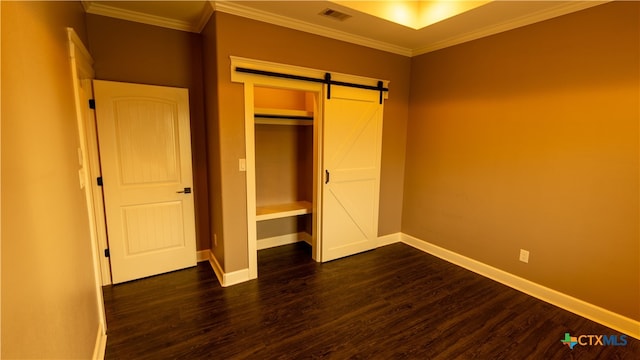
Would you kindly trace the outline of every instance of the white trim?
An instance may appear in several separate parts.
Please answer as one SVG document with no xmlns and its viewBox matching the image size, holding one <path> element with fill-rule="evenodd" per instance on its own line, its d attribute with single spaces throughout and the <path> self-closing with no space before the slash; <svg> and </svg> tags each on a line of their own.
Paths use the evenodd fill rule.
<svg viewBox="0 0 640 360">
<path fill-rule="evenodd" d="M 196 24 L 186 21 L 178 20 L 144 13 L 120 8 L 101 3 L 91 2 L 82 2 L 87 13 L 115 18 L 150 25 L 182 31 L 198 33 L 204 28 L 213 12 L 213 6 L 206 6 L 204 11 Z"/>
<path fill-rule="evenodd" d="M 295 89 L 303 91 L 318 92 L 322 91 L 322 83 L 310 82 L 273 77 L 235 71 L 235 68 L 240 67 L 256 70 L 275 72 L 320 79 L 324 78 L 326 73 L 331 73 L 331 79 L 335 81 L 355 83 L 364 85 L 377 86 L 378 81 L 382 81 L 385 88 L 389 87 L 389 80 L 379 79 L 330 71 L 326 70 L 309 68 L 292 65 L 247 58 L 234 56 L 230 56 L 231 64 L 231 81 L 248 84 Z M 253 126 L 254 118 L 253 107 L 250 103 L 251 107 L 250 119 L 245 120 L 250 121 Z M 384 99 L 388 99 L 389 91 L 383 92 Z"/>
<path fill-rule="evenodd" d="M 76 111 L 79 122 L 78 126 L 81 137 L 80 141 L 84 166 L 85 184 L 87 191 L 86 196 L 91 198 L 89 216 L 93 222 L 92 227 L 95 231 L 94 235 L 97 248 L 98 261 L 100 265 L 100 274 L 102 286 L 111 284 L 111 272 L 109 259 L 102 255 L 102 250 L 108 248 L 102 191 L 93 180 L 100 176 L 99 152 L 98 148 L 94 112 L 86 107 L 85 99 L 80 99 L 80 90 L 84 81 L 91 82 L 94 78 L 93 59 L 73 28 L 67 28 L 69 47 L 75 81 L 74 86 L 74 93 L 76 97 Z M 90 114 L 84 113 L 83 109 Z M 88 95 L 92 97 L 93 93 Z"/>
<path fill-rule="evenodd" d="M 238 270 L 233 272 L 225 273 L 223 277 L 223 287 L 231 286 L 251 280 L 249 277 L 249 268 Z"/>
<path fill-rule="evenodd" d="M 402 240 L 402 234 L 399 232 L 395 233 L 381 236 L 378 237 L 378 243 L 377 247 L 380 247 L 403 241 Z"/>
<path fill-rule="evenodd" d="M 294 233 L 260 239 L 257 240 L 257 250 L 261 250 L 274 247 L 285 245 L 292 244 L 303 241 L 309 243 L 310 243 L 311 236 L 305 232 L 301 232 L 297 233 Z"/>
<path fill-rule="evenodd" d="M 550 19 L 585 9 L 611 1 L 578 1 L 564 2 L 557 6 L 528 14 L 499 23 L 490 25 L 461 34 L 421 47 L 413 49 L 410 56 L 416 56 L 485 37 Z"/>
<path fill-rule="evenodd" d="M 635 320 L 613 312 L 536 283 L 451 251 L 412 236 L 402 233 L 402 242 L 406 244 L 483 276 L 501 283 L 529 295 L 606 326 L 629 335 L 640 340 L 640 321 Z"/>
<path fill-rule="evenodd" d="M 196 252 L 196 254 L 197 262 L 208 261 L 209 259 L 210 248 L 205 250 L 201 250 Z"/>
<path fill-rule="evenodd" d="M 198 33 L 202 32 L 209 21 L 214 12 L 214 5 L 211 1 L 207 1 L 208 6 L 205 6 L 205 7 L 201 16 L 197 23 L 193 24 L 192 25 L 192 32 Z"/>
<path fill-rule="evenodd" d="M 68 40 L 69 40 L 70 48 L 69 47 L 71 57 L 76 60 L 76 64 L 74 64 L 78 67 L 79 77 L 94 77 L 94 72 L 92 66 L 94 62 L 92 57 L 73 28 L 67 28 Z"/>
<path fill-rule="evenodd" d="M 95 342 L 94 349 L 92 357 L 93 360 L 103 360 L 105 357 L 107 338 L 106 332 L 104 330 L 101 323 L 99 324 Z"/>
<path fill-rule="evenodd" d="M 223 284 L 223 276 L 224 272 L 221 266 L 215 257 L 213 253 L 214 252 L 209 251 L 208 258 L 210 265 L 214 272 L 221 286 L 225 286 Z"/>
<path fill-rule="evenodd" d="M 254 113 L 254 84 L 251 82 L 245 82 L 243 88 L 245 122 L 244 126 L 245 132 L 245 176 L 246 180 L 247 228 L 248 274 L 249 279 L 255 279 L 258 277 L 257 254 L 256 191 L 255 152 L 255 136 Z"/>
<path fill-rule="evenodd" d="M 307 242 L 311 244 L 312 248 L 312 259 L 317 262 L 322 262 L 322 218 L 321 213 L 323 206 L 323 201 L 322 197 L 324 172 L 322 156 L 324 149 L 324 111 L 321 99 L 325 96 L 323 90 L 320 86 L 313 97 L 314 103 L 313 138 L 313 182 L 312 186 L 313 190 L 312 199 L 313 208 L 312 213 L 312 224 L 311 235 Z"/>
<path fill-rule="evenodd" d="M 640 340 L 640 321 L 632 319 L 544 286 L 446 249 L 404 233 L 396 233 L 378 237 L 378 247 L 400 242 L 404 243 L 424 252 L 493 280 L 541 300 L 636 338 Z M 223 287 L 234 285 L 248 280 L 248 268 L 227 274 L 225 274 L 211 252 L 209 261 Z M 305 236 L 309 235 L 305 233 L 299 233 Z"/>
<path fill-rule="evenodd" d="M 298 235 L 300 240 L 305 242 L 308 244 L 313 247 L 313 236 L 310 234 L 306 232 L 300 232 L 296 235 Z"/>
<path fill-rule="evenodd" d="M 99 330 L 106 334 L 107 325 L 102 288 L 102 276 L 103 272 L 99 247 L 99 240 L 102 233 L 98 226 L 95 214 L 95 208 L 94 197 L 88 171 L 85 170 L 90 167 L 88 152 L 88 147 L 95 145 L 87 140 L 85 126 L 87 120 L 84 115 L 83 106 L 89 107 L 87 103 L 83 103 L 83 97 L 81 93 L 81 82 L 94 77 L 93 66 L 93 59 L 73 28 L 68 27 L 67 31 L 69 47 L 69 54 L 76 113 L 76 119 L 81 156 L 81 172 L 80 187 L 84 189 L 87 214 L 87 219 L 89 224 L 91 253 L 94 276 L 96 307 L 98 318 Z"/>
<path fill-rule="evenodd" d="M 237 3 L 217 1 L 213 4 L 214 10 L 263 22 L 342 41 L 408 57 L 412 57 L 481 38 L 521 27 L 609 2 L 612 0 L 601 0 L 597 1 L 579 1 L 563 2 L 557 6 L 491 25 L 462 34 L 451 37 L 425 46 L 414 48 L 404 47 L 370 38 L 345 32 L 295 19 L 251 8 Z"/>
<path fill-rule="evenodd" d="M 80 1 L 82 5 L 85 12 L 87 12 L 90 6 L 93 1 L 87 0 L 82 0 Z"/>
<path fill-rule="evenodd" d="M 251 280 L 249 277 L 249 269 L 247 268 L 232 272 L 228 273 L 225 273 L 221 266 L 211 251 L 209 251 L 209 262 L 218 280 L 222 287 L 226 287 L 234 285 Z"/>
<path fill-rule="evenodd" d="M 214 5 L 215 10 L 229 14 L 251 19 L 292 29 L 347 42 L 375 49 L 410 57 L 412 53 L 411 49 L 385 42 L 341 31 L 295 19 L 255 9 L 235 3 L 223 1 L 217 1 Z"/>
<path fill-rule="evenodd" d="M 567 14 L 605 3 L 612 0 L 600 0 L 598 1 L 574 1 L 560 4 L 552 8 L 542 10 L 500 23 L 494 24 L 424 46 L 416 48 L 410 48 L 342 31 L 245 6 L 238 3 L 223 1 L 208 1 L 200 17 L 195 23 L 123 9 L 102 3 L 97 3 L 93 1 L 81 1 L 86 13 L 100 15 L 182 31 L 200 33 L 208 23 L 213 13 L 217 11 L 296 30 L 375 49 L 408 57 L 412 57 L 488 36 Z"/>
</svg>

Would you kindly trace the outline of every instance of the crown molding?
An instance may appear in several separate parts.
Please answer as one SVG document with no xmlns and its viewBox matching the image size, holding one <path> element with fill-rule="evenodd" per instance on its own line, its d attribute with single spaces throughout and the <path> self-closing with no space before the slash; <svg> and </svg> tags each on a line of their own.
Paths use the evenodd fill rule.
<svg viewBox="0 0 640 360">
<path fill-rule="evenodd" d="M 89 7 L 90 7 L 93 2 L 94 1 L 81 0 L 81 3 L 83 7 L 85 12 L 88 12 Z"/>
<path fill-rule="evenodd" d="M 585 9 L 612 1 L 612 0 L 604 1 L 577 1 L 568 3 L 564 3 L 557 6 L 536 12 L 522 16 L 506 21 L 488 26 L 462 34 L 418 48 L 413 49 L 411 56 L 415 56 L 420 55 L 463 43 L 521 27 L 553 18 Z"/>
<path fill-rule="evenodd" d="M 207 6 L 197 24 L 193 24 L 189 22 L 177 20 L 159 16 L 147 14 L 135 11 L 128 10 L 90 1 L 83 1 L 83 5 L 87 13 L 115 18 L 167 28 L 182 31 L 199 33 L 206 24 L 213 12 L 213 8 L 211 5 Z"/>
<path fill-rule="evenodd" d="M 417 48 L 408 48 L 362 36 L 345 32 L 244 6 L 237 3 L 209 0 L 203 11 L 199 20 L 195 23 L 167 18 L 119 8 L 87 0 L 83 0 L 82 5 L 87 13 L 105 16 L 177 30 L 198 33 L 202 31 L 215 11 L 219 11 L 225 13 L 330 38 L 408 57 L 416 56 L 521 27 L 606 3 L 613 0 L 578 1 L 565 2 L 553 7 L 461 34 Z"/>
<path fill-rule="evenodd" d="M 412 50 L 407 48 L 361 36 L 298 20 L 275 14 L 251 8 L 234 3 L 217 1 L 213 3 L 214 10 L 275 25 L 284 27 L 338 40 L 376 49 L 409 57 L 412 55 Z"/>
<path fill-rule="evenodd" d="M 193 27 L 194 31 L 192 32 L 201 33 L 204 29 L 204 28 L 208 23 L 215 10 L 215 5 L 213 1 L 210 0 L 206 2 L 207 4 L 204 9 L 199 20 Z"/>
</svg>

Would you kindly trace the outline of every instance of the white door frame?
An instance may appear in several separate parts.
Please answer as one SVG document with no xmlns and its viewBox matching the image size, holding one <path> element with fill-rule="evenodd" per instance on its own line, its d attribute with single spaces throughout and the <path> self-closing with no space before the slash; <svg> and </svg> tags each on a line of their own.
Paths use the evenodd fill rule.
<svg viewBox="0 0 640 360">
<path fill-rule="evenodd" d="M 315 261 L 321 262 L 321 248 L 322 244 L 321 227 L 321 197 L 323 176 L 321 155 L 322 151 L 322 102 L 325 91 L 325 85 L 321 83 L 303 81 L 234 71 L 237 67 L 288 74 L 319 79 L 323 79 L 327 71 L 239 57 L 230 56 L 231 64 L 231 81 L 244 84 L 245 141 L 246 173 L 248 263 L 249 279 L 257 278 L 257 239 L 256 214 L 255 151 L 254 98 L 254 87 L 259 86 L 297 90 L 313 92 L 317 98 L 316 107 L 314 114 L 314 174 L 313 199 L 312 256 Z M 360 76 L 330 72 L 332 80 L 373 86 L 377 86 L 379 80 Z M 389 81 L 383 81 L 383 87 L 388 88 Z M 383 98 L 388 98 L 388 92 L 384 91 Z"/>
<path fill-rule="evenodd" d="M 95 168 L 99 169 L 99 164 L 92 158 L 98 154 L 97 138 L 90 136 L 92 127 L 95 135 L 95 118 L 86 116 L 88 108 L 89 104 L 84 102 L 81 94 L 82 82 L 90 82 L 94 78 L 93 59 L 73 28 L 67 28 L 70 51 L 71 67 L 75 101 L 78 132 L 80 147 L 78 156 L 81 167 L 79 174 L 80 181 L 84 186 L 85 195 L 90 232 L 98 311 L 101 341 L 100 348 L 95 348 L 94 358 L 104 354 L 104 347 L 106 347 L 106 331 L 107 327 L 102 290 L 102 285 L 111 283 L 110 278 L 110 269 L 108 260 L 101 256 L 101 249 L 106 248 L 106 227 L 104 223 L 104 208 L 102 202 L 102 191 L 92 179 L 98 177 L 94 174 Z M 105 242 L 104 247 L 101 242 Z"/>
<path fill-rule="evenodd" d="M 89 216 L 94 220 L 96 237 L 94 241 L 97 253 L 102 286 L 111 285 L 111 271 L 109 259 L 104 256 L 103 250 L 108 248 L 108 240 L 105 217 L 102 189 L 97 183 L 97 178 L 101 177 L 101 173 L 95 116 L 95 110 L 90 110 L 91 117 L 84 116 L 81 109 L 88 109 L 88 105 L 80 97 L 79 88 L 82 82 L 87 82 L 92 84 L 92 80 L 95 78 L 93 68 L 93 59 L 73 29 L 68 27 L 72 56 L 72 63 L 76 69 L 74 73 L 74 93 L 75 91 L 79 131 L 81 135 L 82 152 L 86 157 L 86 163 L 87 187 L 93 201 Z"/>
</svg>

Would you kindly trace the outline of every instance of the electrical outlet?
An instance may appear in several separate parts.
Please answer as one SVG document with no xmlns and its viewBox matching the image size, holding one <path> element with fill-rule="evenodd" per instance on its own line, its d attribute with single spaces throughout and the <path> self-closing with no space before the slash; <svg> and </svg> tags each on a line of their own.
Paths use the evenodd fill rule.
<svg viewBox="0 0 640 360">
<path fill-rule="evenodd" d="M 243 172 L 246 171 L 246 159 L 242 158 L 244 159 L 239 159 L 239 171 Z"/>
<path fill-rule="evenodd" d="M 529 261 L 529 251 L 522 249 L 520 249 L 520 252 L 519 259 L 521 262 L 528 263 Z"/>
</svg>

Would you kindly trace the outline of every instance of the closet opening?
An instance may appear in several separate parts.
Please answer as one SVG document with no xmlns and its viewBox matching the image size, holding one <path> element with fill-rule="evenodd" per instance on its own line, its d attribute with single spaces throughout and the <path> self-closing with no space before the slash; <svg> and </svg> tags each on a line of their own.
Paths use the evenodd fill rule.
<svg viewBox="0 0 640 360">
<path fill-rule="evenodd" d="M 383 116 L 383 101 L 388 95 L 388 81 L 347 74 L 332 73 L 327 81 L 304 81 L 298 77 L 317 79 L 327 75 L 326 71 L 231 56 L 231 81 L 244 85 L 244 111 L 246 159 L 240 159 L 240 171 L 246 171 L 247 239 L 248 269 L 231 274 L 239 278 L 246 275 L 247 280 L 258 278 L 258 250 L 265 250 L 264 255 L 280 245 L 293 244 L 310 247 L 312 261 L 326 262 L 374 249 L 378 243 L 378 215 Z M 268 75 L 272 74 L 290 74 L 285 77 Z M 237 69 L 253 69 L 245 72 Z"/>
<path fill-rule="evenodd" d="M 316 158 L 314 131 L 317 111 L 316 93 L 302 90 L 259 86 L 254 86 L 253 96 L 255 166 L 256 246 L 257 251 L 289 244 L 300 243 L 308 244 L 308 254 L 313 254 L 314 239 L 315 203 L 314 190 L 316 186 L 314 182 Z"/>
</svg>

